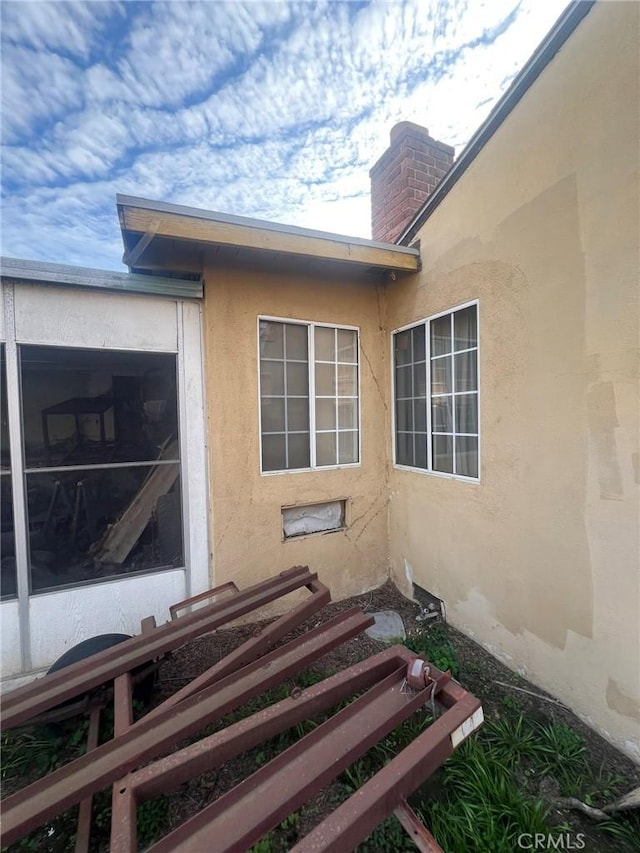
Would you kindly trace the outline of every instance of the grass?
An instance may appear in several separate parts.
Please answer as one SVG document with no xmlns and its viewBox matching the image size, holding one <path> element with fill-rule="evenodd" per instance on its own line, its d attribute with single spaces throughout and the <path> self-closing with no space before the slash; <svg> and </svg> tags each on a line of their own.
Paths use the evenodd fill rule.
<svg viewBox="0 0 640 853">
<path fill-rule="evenodd" d="M 22 785 L 35 781 L 85 753 L 87 735 L 89 724 L 86 718 L 76 718 L 54 726 L 44 726 L 33 732 L 25 730 L 11 731 L 2 733 L 0 750 L 3 786 L 20 777 Z M 77 824 L 77 806 L 76 806 L 6 849 L 6 853 L 64 853 L 74 850 Z M 168 830 L 169 798 L 162 796 L 137 806 L 138 844 L 147 846 Z M 111 789 L 98 793 L 93 799 L 91 843 L 93 848 L 108 842 L 111 823 Z M 113 710 L 105 710 L 101 716 L 100 743 L 105 742 L 113 737 Z M 140 709 L 134 705 L 134 711 L 139 715 Z"/>
</svg>

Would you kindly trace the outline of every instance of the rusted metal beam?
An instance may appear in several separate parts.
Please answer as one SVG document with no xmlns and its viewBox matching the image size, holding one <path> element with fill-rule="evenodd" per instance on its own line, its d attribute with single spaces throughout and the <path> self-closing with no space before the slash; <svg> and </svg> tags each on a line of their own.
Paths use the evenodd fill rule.
<svg viewBox="0 0 640 853">
<path fill-rule="evenodd" d="M 214 598 L 224 593 L 228 592 L 234 594 L 240 592 L 235 582 L 232 581 L 213 588 L 194 596 L 176 603 L 170 606 L 170 615 L 172 620 L 176 619 L 180 610 L 186 609 L 197 603 Z"/>
<path fill-rule="evenodd" d="M 318 580 L 309 582 L 310 597 L 287 613 L 278 618 L 202 674 L 191 681 L 146 715 L 145 720 L 152 719 L 170 707 L 194 695 L 224 677 L 236 671 L 264 654 L 277 642 L 329 602 L 331 597 L 328 588 Z"/>
<path fill-rule="evenodd" d="M 387 817 L 449 757 L 456 746 L 482 722 L 481 701 L 461 689 L 459 699 L 438 719 L 313 830 L 292 848 L 291 853 L 330 853 L 351 851 L 367 838 L 378 824 Z"/>
<path fill-rule="evenodd" d="M 404 691 L 406 669 L 404 665 L 365 693 L 257 771 L 150 848 L 149 853 L 181 853 L 210 849 L 211 839 L 216 838 L 216 853 L 228 853 L 247 849 L 360 757 L 371 747 L 424 705 L 429 692 L 426 688 L 411 695 Z"/>
<path fill-rule="evenodd" d="M 132 680 L 130 672 L 126 672 L 119 676 L 114 681 L 114 736 L 116 737 L 126 732 L 132 724 L 133 720 L 133 709 Z"/>
<path fill-rule="evenodd" d="M 144 718 L 125 734 L 94 750 L 90 756 L 83 756 L 3 801 L 3 841 L 5 845 L 11 844 L 28 832 L 81 800 L 111 784 L 125 774 L 238 707 L 249 699 L 272 687 L 283 679 L 362 631 L 374 622 L 358 608 L 352 608 L 211 686 L 198 694 L 197 701 L 178 703 L 145 724 Z"/>
<path fill-rule="evenodd" d="M 295 567 L 232 596 L 231 599 L 213 603 L 157 628 L 148 634 L 139 635 L 33 682 L 1 697 L 3 728 L 8 729 L 14 727 L 57 705 L 108 681 L 194 639 L 277 599 L 316 580 L 317 576 L 303 567 Z"/>
<path fill-rule="evenodd" d="M 93 796 L 87 796 L 80 804 L 78 816 L 75 849 L 75 853 L 88 853 L 91 827 Z M 97 705 L 91 709 L 87 739 L 86 754 L 97 748 L 99 740 L 100 719 L 102 707 Z"/>
<path fill-rule="evenodd" d="M 394 814 L 420 853 L 444 853 L 443 849 L 439 846 L 435 839 L 408 804 L 403 797 L 400 803 L 394 811 Z"/>
</svg>

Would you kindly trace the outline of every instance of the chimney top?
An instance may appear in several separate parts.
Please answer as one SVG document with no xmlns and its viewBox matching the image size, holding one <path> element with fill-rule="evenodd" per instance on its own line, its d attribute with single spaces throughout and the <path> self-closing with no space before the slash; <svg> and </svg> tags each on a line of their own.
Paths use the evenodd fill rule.
<svg viewBox="0 0 640 853">
<path fill-rule="evenodd" d="M 453 163 L 454 148 L 436 140 L 431 137 L 427 128 L 408 121 L 401 121 L 390 130 L 390 145 L 370 170 L 372 205 L 372 239 L 387 242 L 394 242 L 413 218 Z"/>
<path fill-rule="evenodd" d="M 428 129 L 422 126 L 409 121 L 401 121 L 393 126 L 390 132 L 390 143 L 392 145 L 404 134 L 412 131 L 416 136 L 430 138 Z"/>
</svg>

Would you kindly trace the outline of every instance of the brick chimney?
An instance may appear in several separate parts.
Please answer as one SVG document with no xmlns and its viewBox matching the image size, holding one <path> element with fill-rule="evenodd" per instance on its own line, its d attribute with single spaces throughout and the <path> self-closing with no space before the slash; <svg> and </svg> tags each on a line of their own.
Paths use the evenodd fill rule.
<svg viewBox="0 0 640 853">
<path fill-rule="evenodd" d="M 372 238 L 377 241 L 393 243 L 436 187 L 453 163 L 454 148 L 432 138 L 426 128 L 404 120 L 395 125 L 390 132 L 390 146 L 370 170 L 372 217 Z"/>
</svg>

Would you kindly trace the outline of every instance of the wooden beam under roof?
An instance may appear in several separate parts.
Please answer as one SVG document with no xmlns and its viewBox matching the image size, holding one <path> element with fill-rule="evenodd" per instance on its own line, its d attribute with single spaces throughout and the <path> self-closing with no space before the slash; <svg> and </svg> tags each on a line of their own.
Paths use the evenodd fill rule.
<svg viewBox="0 0 640 853">
<path fill-rule="evenodd" d="M 118 203 L 120 222 L 123 234 L 146 234 L 154 231 L 157 237 L 167 237 L 208 246 L 231 246 L 264 252 L 294 255 L 402 272 L 414 272 L 420 268 L 419 252 L 413 249 L 332 234 L 220 214 L 140 199 L 118 196 Z"/>
</svg>

